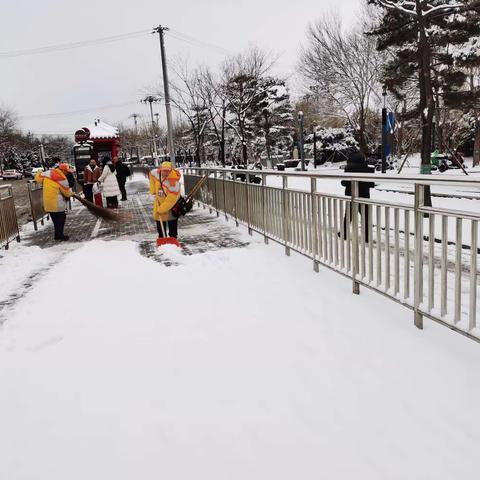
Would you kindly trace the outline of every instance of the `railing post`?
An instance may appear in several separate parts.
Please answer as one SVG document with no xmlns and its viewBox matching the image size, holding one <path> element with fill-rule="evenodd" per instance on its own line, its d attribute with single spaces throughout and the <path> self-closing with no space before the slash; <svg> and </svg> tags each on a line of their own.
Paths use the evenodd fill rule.
<svg viewBox="0 0 480 480">
<path fill-rule="evenodd" d="M 32 217 L 34 228 L 35 231 L 39 230 L 38 229 L 38 227 L 35 213 L 34 211 L 33 202 L 31 189 L 32 183 L 30 180 L 27 184 L 29 186 L 27 186 L 29 198 L 30 206 Z"/>
<path fill-rule="evenodd" d="M 245 187 L 246 191 L 245 195 L 246 199 L 246 211 L 247 221 L 248 235 L 252 235 L 251 223 L 250 218 L 250 212 L 249 191 L 249 176 L 248 171 L 245 175 Z"/>
<path fill-rule="evenodd" d="M 288 244 L 289 240 L 288 215 L 288 194 L 287 190 L 288 186 L 288 180 L 287 176 L 282 176 L 282 193 L 283 203 L 282 201 L 283 206 L 282 211 L 283 229 L 283 233 L 285 245 L 285 254 L 290 257 L 290 248 Z"/>
<path fill-rule="evenodd" d="M 227 208 L 227 204 L 226 206 L 227 201 L 225 185 L 226 179 L 226 173 L 224 170 L 222 173 L 222 179 L 223 197 L 223 203 L 225 216 L 225 220 L 228 221 Z"/>
<path fill-rule="evenodd" d="M 352 222 L 352 270 L 353 290 L 353 294 L 359 295 L 360 291 L 360 285 L 357 280 L 357 277 L 359 269 L 359 246 L 358 225 L 359 205 L 357 201 L 358 196 L 359 192 L 359 181 L 351 181 L 351 200 Z"/>
<path fill-rule="evenodd" d="M 417 328 L 423 329 L 423 316 L 420 312 L 420 306 L 423 300 L 423 214 L 420 210 L 424 205 L 424 186 L 419 184 L 415 184 L 415 201 L 414 205 L 415 225 L 415 241 L 414 264 L 414 323 Z"/>
<path fill-rule="evenodd" d="M 237 181 L 236 180 L 236 173 L 232 172 L 233 188 L 234 208 L 234 215 L 236 227 L 238 227 L 239 226 L 238 217 L 237 203 L 236 186 Z"/>
<path fill-rule="evenodd" d="M 316 192 L 317 184 L 316 178 L 311 178 L 311 201 L 312 223 L 312 240 L 313 262 L 313 268 L 315 272 L 319 273 L 319 262 L 317 259 L 319 255 L 318 246 L 318 219 L 317 204 L 315 196 Z"/>
<path fill-rule="evenodd" d="M 266 212 L 267 214 L 266 199 L 266 178 L 267 178 L 265 174 L 262 174 L 262 218 L 263 224 L 264 244 L 268 244 L 269 240 L 267 234 L 267 217 Z"/>
<path fill-rule="evenodd" d="M 220 214 L 219 211 L 219 204 L 218 200 L 217 183 L 218 183 L 217 178 L 217 173 L 218 172 L 214 171 L 214 190 L 215 206 L 216 214 L 218 218 Z"/>
</svg>

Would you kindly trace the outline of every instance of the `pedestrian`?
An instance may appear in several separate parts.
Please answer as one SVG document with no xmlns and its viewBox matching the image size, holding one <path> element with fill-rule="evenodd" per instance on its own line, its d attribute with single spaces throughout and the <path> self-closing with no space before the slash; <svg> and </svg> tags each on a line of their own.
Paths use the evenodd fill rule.
<svg viewBox="0 0 480 480">
<path fill-rule="evenodd" d="M 64 234 L 64 228 L 66 220 L 66 214 L 67 200 L 74 195 L 67 178 L 67 173 L 73 173 L 70 166 L 65 163 L 58 163 L 60 159 L 56 158 L 54 160 L 56 166 L 46 172 L 40 171 L 35 176 L 35 182 L 43 184 L 43 199 L 44 209 L 50 216 L 54 225 L 54 240 L 59 241 L 65 241 L 69 240 L 69 236 Z"/>
<path fill-rule="evenodd" d="M 125 186 L 127 179 L 131 174 L 131 172 L 128 166 L 124 164 L 121 160 L 117 160 L 115 166 L 118 184 L 121 192 L 122 198 L 121 196 L 121 201 L 127 201 L 127 195 L 126 191 Z"/>
<path fill-rule="evenodd" d="M 84 175 L 83 182 L 83 188 L 85 199 L 93 203 L 93 187 L 98 181 L 100 177 L 102 172 L 95 159 L 92 158 L 89 163 L 85 168 L 83 173 Z"/>
<path fill-rule="evenodd" d="M 111 161 L 110 157 L 106 156 L 103 158 L 104 168 L 102 174 L 98 180 L 99 183 L 103 183 L 103 192 L 106 199 L 107 207 L 111 209 L 118 208 L 118 197 L 121 193 L 119 187 L 116 176 L 115 167 Z"/>
<path fill-rule="evenodd" d="M 361 152 L 354 152 L 349 155 L 344 171 L 346 173 L 374 173 L 375 169 L 367 164 L 365 157 Z M 370 189 L 375 187 L 375 183 L 371 182 L 359 182 L 358 191 L 358 197 L 363 198 L 370 198 Z M 362 230 L 364 234 L 365 242 L 369 243 L 368 221 L 369 223 L 369 212 L 368 205 L 365 205 L 365 214 L 362 218 Z M 341 185 L 345 187 L 345 196 L 352 196 L 352 186 L 350 181 L 342 180 Z M 347 216 L 345 213 L 344 222 L 344 239 L 346 239 L 347 227 Z M 352 219 L 352 210 L 350 207 L 350 222 Z"/>
<path fill-rule="evenodd" d="M 171 214 L 171 209 L 177 202 L 180 197 L 180 181 L 181 175 L 179 171 L 174 169 L 171 162 L 166 161 L 161 164 L 160 168 L 153 169 L 150 173 L 150 194 L 155 195 L 153 210 L 153 217 L 156 222 L 159 239 L 164 237 L 163 231 L 169 237 L 177 238 L 178 232 L 178 219 Z M 160 222 L 162 222 L 164 227 L 162 232 L 162 227 Z"/>
</svg>

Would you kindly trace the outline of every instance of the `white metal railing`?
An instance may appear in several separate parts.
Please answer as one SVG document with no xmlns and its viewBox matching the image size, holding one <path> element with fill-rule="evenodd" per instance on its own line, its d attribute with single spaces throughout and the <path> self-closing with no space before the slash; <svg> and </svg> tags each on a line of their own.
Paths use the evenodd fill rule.
<svg viewBox="0 0 480 480">
<path fill-rule="evenodd" d="M 13 196 L 13 190 L 11 185 L 2 185 L 0 188 L 0 248 L 5 247 L 7 250 L 10 242 L 13 238 L 20 242 L 20 236 L 16 213 Z"/>
<path fill-rule="evenodd" d="M 423 316 L 430 318 L 479 341 L 480 329 L 476 328 L 479 315 L 478 293 L 480 276 L 478 269 L 478 223 L 480 219 L 480 201 L 471 200 L 472 211 L 425 206 L 425 190 L 433 185 L 480 188 L 480 182 L 470 179 L 451 176 L 394 176 L 367 174 L 347 174 L 289 173 L 243 170 L 199 168 L 184 168 L 186 193 L 205 174 L 209 175 L 208 181 L 199 193 L 199 200 L 213 209 L 246 225 L 250 234 L 254 231 L 263 235 L 266 243 L 271 240 L 284 244 L 286 255 L 294 250 L 312 259 L 316 272 L 321 264 L 352 279 L 354 293 L 359 294 L 360 284 L 372 289 L 412 309 L 416 326 L 423 329 Z M 362 181 L 412 184 L 415 188 L 415 195 L 410 197 L 414 203 L 382 201 L 358 197 L 359 185 Z M 323 187 L 330 181 L 348 180 L 352 182 L 352 196 L 348 197 L 335 193 L 319 191 L 320 179 Z M 304 188 L 291 188 L 290 181 L 304 179 Z M 282 180 L 280 185 L 272 185 L 272 179 Z"/>
<path fill-rule="evenodd" d="M 44 211 L 43 200 L 43 185 L 34 181 L 30 181 L 27 183 L 28 189 L 29 201 L 30 205 L 30 209 L 35 232 L 38 230 L 38 222 L 40 221 L 41 225 L 44 225 L 44 217 L 48 218 L 48 214 Z"/>
</svg>

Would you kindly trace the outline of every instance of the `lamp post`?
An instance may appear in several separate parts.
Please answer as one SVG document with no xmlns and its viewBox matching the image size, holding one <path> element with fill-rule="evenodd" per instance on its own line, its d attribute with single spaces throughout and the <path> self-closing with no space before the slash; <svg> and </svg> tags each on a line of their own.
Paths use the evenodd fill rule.
<svg viewBox="0 0 480 480">
<path fill-rule="evenodd" d="M 156 132 L 154 117 L 153 112 L 153 103 L 157 103 L 160 102 L 160 97 L 153 95 L 148 95 L 140 101 L 145 104 L 149 103 L 151 119 L 152 130 L 152 134 L 153 150 L 155 165 L 158 166 L 158 155 L 156 143 L 156 136 L 155 132 Z"/>
<path fill-rule="evenodd" d="M 301 162 L 301 170 L 305 172 L 305 165 L 304 144 L 304 113 L 301 111 L 298 112 L 299 130 L 299 146 Z"/>
<path fill-rule="evenodd" d="M 139 150 L 138 143 L 138 123 L 137 119 L 141 116 L 139 114 L 135 113 L 134 113 L 128 117 L 134 119 L 135 131 L 135 148 L 137 156 L 137 161 L 139 164 L 140 160 Z"/>
</svg>

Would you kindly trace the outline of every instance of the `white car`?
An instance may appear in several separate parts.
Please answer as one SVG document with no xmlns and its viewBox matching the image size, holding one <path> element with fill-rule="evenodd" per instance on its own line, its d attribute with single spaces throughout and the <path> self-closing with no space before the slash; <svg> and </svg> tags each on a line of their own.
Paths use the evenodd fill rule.
<svg viewBox="0 0 480 480">
<path fill-rule="evenodd" d="M 23 174 L 19 171 L 15 169 L 9 169 L 3 171 L 3 179 L 6 180 L 18 180 L 23 178 Z"/>
<path fill-rule="evenodd" d="M 32 178 L 36 177 L 35 176 L 38 172 L 42 172 L 44 169 L 41 167 L 34 167 L 36 168 L 32 168 Z"/>
</svg>

